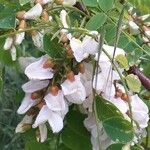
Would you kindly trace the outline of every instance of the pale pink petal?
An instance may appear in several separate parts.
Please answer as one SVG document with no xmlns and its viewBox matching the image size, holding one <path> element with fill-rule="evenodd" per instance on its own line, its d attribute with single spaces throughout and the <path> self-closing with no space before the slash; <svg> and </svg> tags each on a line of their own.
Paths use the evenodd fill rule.
<svg viewBox="0 0 150 150">
<path fill-rule="evenodd" d="M 35 19 L 41 16 L 42 10 L 43 10 L 42 6 L 38 3 L 36 5 L 24 14 L 24 19 Z"/>
<path fill-rule="evenodd" d="M 49 80 L 30 80 L 30 81 L 26 83 L 23 85 L 22 86 L 23 91 L 27 93 L 32 93 L 36 91 L 40 90 L 48 86 L 49 82 Z"/>
<path fill-rule="evenodd" d="M 61 111 L 66 109 L 66 106 L 63 93 L 61 92 L 63 91 L 59 91 L 57 95 L 55 96 L 50 93 L 44 97 L 44 99 L 49 109 L 55 111 Z"/>
<path fill-rule="evenodd" d="M 41 109 L 33 125 L 31 126 L 34 128 L 38 127 L 39 125 L 43 124 L 48 120 L 48 116 L 52 115 L 51 114 L 51 111 L 45 104 Z"/>
<path fill-rule="evenodd" d="M 39 101 L 40 100 L 32 100 L 31 98 L 31 94 L 26 94 L 20 106 L 17 111 L 18 114 L 23 114 L 27 112 L 32 106 L 36 105 Z"/>
<path fill-rule="evenodd" d="M 52 129 L 53 133 L 57 133 L 62 130 L 63 126 L 63 120 L 61 116 L 56 112 L 51 112 L 51 113 L 48 117 L 48 121 Z"/>
<path fill-rule="evenodd" d="M 36 79 L 40 80 L 49 79 L 53 78 L 53 74 L 54 75 L 52 71 L 54 71 L 50 68 L 45 69 L 44 70 L 43 65 L 48 58 L 49 58 L 48 55 L 44 55 L 46 56 L 42 56 L 41 59 L 31 64 L 25 69 L 25 74 L 29 77 L 27 78 L 32 79 L 36 80 Z"/>
<path fill-rule="evenodd" d="M 129 23 L 130 32 L 131 34 L 136 35 L 140 33 L 139 27 L 135 22 L 131 21 L 129 21 L 128 25 Z"/>
<path fill-rule="evenodd" d="M 87 52 L 86 54 L 83 48 L 82 43 L 80 40 L 73 38 L 71 38 L 70 43 L 71 48 L 73 52 L 73 54 L 77 62 L 80 62 L 84 59 L 88 57 L 88 56 Z"/>
<path fill-rule="evenodd" d="M 69 80 L 64 81 L 61 85 L 62 86 L 62 90 L 68 101 L 74 103 L 80 104 L 84 102 L 82 101 L 84 101 L 86 97 L 86 93 L 85 88 L 81 82 L 80 80 L 80 76 L 78 75 L 75 76 L 75 80 L 74 82 L 70 82 Z"/>
</svg>

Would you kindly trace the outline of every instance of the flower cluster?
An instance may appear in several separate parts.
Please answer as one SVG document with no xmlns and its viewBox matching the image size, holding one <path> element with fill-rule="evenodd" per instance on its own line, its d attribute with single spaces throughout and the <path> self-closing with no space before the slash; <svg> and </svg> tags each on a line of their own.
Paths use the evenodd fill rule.
<svg viewBox="0 0 150 150">
<path fill-rule="evenodd" d="M 60 12 L 60 18 L 62 27 L 58 36 L 60 42 L 66 53 L 66 57 L 62 60 L 67 62 L 59 63 L 59 60 L 55 59 L 44 53 L 40 58 L 20 58 L 21 65 L 23 65 L 23 69 L 26 76 L 28 77 L 29 81 L 22 86 L 22 90 L 25 92 L 25 96 L 18 110 L 18 114 L 25 114 L 25 116 L 16 128 L 16 132 L 24 132 L 30 128 L 38 128 L 36 136 L 39 142 L 44 142 L 47 138 L 47 121 L 53 133 L 58 133 L 63 129 L 65 117 L 69 110 L 70 105 L 75 104 L 80 107 L 81 112 L 87 114 L 87 117 L 84 121 L 84 125 L 91 134 L 91 142 L 94 150 L 99 150 L 99 143 L 105 150 L 110 144 L 114 143 L 104 130 L 101 122 L 100 121 L 98 128 L 96 124 L 96 120 L 93 109 L 94 97 L 94 93 L 102 97 L 116 106 L 121 112 L 125 119 L 129 120 L 133 119 L 134 123 L 134 128 L 138 135 L 142 135 L 143 131 L 148 125 L 149 118 L 148 113 L 148 109 L 146 105 L 135 92 L 131 90 L 127 93 L 123 85 L 121 77 L 125 77 L 127 72 L 125 68 L 122 68 L 116 60 L 118 56 L 125 58 L 126 54 L 123 49 L 105 44 L 102 45 L 102 52 L 99 52 L 100 43 L 100 34 L 96 31 L 90 31 L 80 37 L 76 36 L 69 31 L 69 26 L 67 22 L 67 13 L 65 9 Z M 24 29 L 26 29 L 28 20 L 35 20 L 40 17 L 45 21 L 53 21 L 51 16 L 43 9 L 44 5 L 54 3 L 64 5 L 73 5 L 77 2 L 74 0 L 70 1 L 66 0 L 36 0 L 35 6 L 28 11 L 19 11 L 16 16 L 19 21 L 18 31 L 22 31 L 15 35 L 13 35 L 7 38 L 4 45 L 4 49 L 11 50 L 13 60 L 16 60 L 16 54 L 15 45 L 21 44 L 25 37 L 25 33 Z M 43 37 L 44 31 L 39 32 L 34 30 L 32 33 L 32 39 L 35 46 L 43 49 Z M 129 23 L 130 30 L 138 31 L 140 29 L 135 29 L 135 24 L 132 19 Z M 149 30 L 147 31 L 144 26 L 144 36 L 149 39 Z M 97 69 L 95 72 L 93 62 L 97 62 Z M 137 137 L 136 134 L 133 140 L 133 144 L 137 142 Z M 117 70 L 114 66 L 117 66 Z M 109 54 L 109 57 L 106 55 Z"/>
</svg>

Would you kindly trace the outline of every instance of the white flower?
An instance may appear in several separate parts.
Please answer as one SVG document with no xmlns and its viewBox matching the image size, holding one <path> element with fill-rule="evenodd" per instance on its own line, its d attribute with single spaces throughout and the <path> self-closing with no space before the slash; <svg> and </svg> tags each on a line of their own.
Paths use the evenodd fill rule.
<svg viewBox="0 0 150 150">
<path fill-rule="evenodd" d="M 13 37 L 8 37 L 7 39 L 6 37 L 5 43 L 3 48 L 5 49 L 3 50 L 8 50 L 12 47 L 13 43 Z"/>
<path fill-rule="evenodd" d="M 24 19 L 35 19 L 41 16 L 43 8 L 42 7 L 38 2 L 36 5 L 24 14 Z"/>
<path fill-rule="evenodd" d="M 131 100 L 132 112 L 133 120 L 134 120 L 138 123 L 141 128 L 144 128 L 148 126 L 149 117 L 148 112 L 149 112 L 148 108 L 144 102 L 139 98 L 137 94 L 132 96 L 131 95 Z"/>
<path fill-rule="evenodd" d="M 128 22 L 130 30 L 130 32 L 132 35 L 136 35 L 140 33 L 139 27 L 136 23 L 131 20 L 131 21 Z"/>
<path fill-rule="evenodd" d="M 37 61 L 33 63 L 28 66 L 27 67 L 25 70 L 25 74 L 27 75 L 29 79 L 35 79 L 33 80 L 37 79 L 40 80 L 49 79 L 53 78 L 53 70 L 50 68 L 44 68 L 43 66 L 45 62 L 49 59 L 49 56 L 47 55 L 45 55 L 41 57 L 40 60 Z"/>
<path fill-rule="evenodd" d="M 18 59 L 20 66 L 23 72 L 24 70 L 25 72 L 25 68 L 32 63 L 38 60 L 36 59 L 38 58 L 32 57 L 19 57 Z"/>
<path fill-rule="evenodd" d="M 20 45 L 24 39 L 25 35 L 25 32 L 21 32 L 21 33 L 16 34 L 15 40 L 15 44 L 18 45 Z M 23 30 L 21 29 L 17 30 L 19 31 Z"/>
<path fill-rule="evenodd" d="M 17 54 L 15 46 L 12 46 L 10 50 L 11 55 L 12 59 L 12 61 L 16 61 Z"/>
<path fill-rule="evenodd" d="M 26 83 L 23 85 L 22 86 L 23 91 L 27 93 L 32 93 L 36 91 L 38 91 L 48 86 L 49 82 L 48 80 L 30 80 L 30 81 Z"/>
<path fill-rule="evenodd" d="M 114 50 L 114 46 L 111 46 L 103 44 L 103 49 L 109 54 L 112 59 L 113 57 Z M 101 55 L 100 53 L 100 58 L 99 63 L 102 62 L 110 62 L 110 61 L 106 54 L 102 51 Z M 124 55 L 125 55 L 125 51 L 122 49 L 117 47 L 115 52 L 115 56 L 114 57 L 116 57 L 116 56 L 121 54 Z M 99 61 L 98 60 L 98 52 L 95 56 L 95 60 Z"/>
<path fill-rule="evenodd" d="M 80 80 L 80 76 L 79 75 L 75 75 L 75 81 L 72 82 L 67 79 L 68 80 L 66 80 L 61 84 L 62 90 L 68 101 L 74 103 L 79 104 L 83 103 L 83 102 L 86 98 L 86 93 L 85 88 L 81 82 Z"/>
<path fill-rule="evenodd" d="M 18 114 L 23 114 L 27 112 L 31 107 L 36 105 L 40 100 L 41 99 L 34 99 L 34 101 L 31 97 L 31 93 L 26 93 L 24 98 L 20 106 L 17 111 Z"/>
<path fill-rule="evenodd" d="M 91 114 L 90 114 L 87 116 L 89 117 L 84 120 L 84 125 L 87 129 L 90 133 L 91 131 L 91 136 L 92 150 L 99 150 L 100 147 L 99 146 L 100 144 L 101 148 L 106 149 L 110 144 L 111 146 L 112 142 L 111 140 L 107 135 L 102 125 L 102 123 L 99 123 L 99 127 L 98 130 L 100 131 L 97 131 L 97 128 L 95 119 L 93 115 Z"/>
<path fill-rule="evenodd" d="M 77 0 L 64 0 L 63 3 L 63 5 L 75 5 Z"/>
<path fill-rule="evenodd" d="M 41 81 L 39 80 L 32 80 L 28 82 L 23 85 L 22 88 L 24 91 L 25 92 L 26 92 L 25 96 L 17 112 L 20 114 L 24 114 L 25 113 L 33 106 L 37 104 L 40 100 L 41 94 L 39 97 L 39 95 L 33 99 L 32 94 L 33 93 L 37 91 L 41 90 L 46 87 L 48 86 L 49 82 L 48 80 Z"/>
<path fill-rule="evenodd" d="M 59 90 L 57 95 L 55 96 L 50 93 L 44 97 L 44 99 L 49 109 L 53 111 L 64 111 L 68 110 L 66 103 L 64 99 L 64 96 L 61 90 Z"/>
<path fill-rule="evenodd" d="M 40 125 L 48 121 L 49 125 L 51 126 L 53 133 L 57 133 L 62 130 L 63 126 L 63 120 L 61 116 L 60 117 L 59 113 L 52 111 L 47 107 L 49 106 L 44 105 L 41 109 L 35 121 L 35 122 L 32 127 L 35 128 Z"/>
<path fill-rule="evenodd" d="M 47 128 L 45 124 L 41 124 L 40 126 L 39 124 L 39 135 L 36 136 L 37 140 L 37 141 L 42 143 L 45 142 L 46 138 L 47 140 Z"/>
<path fill-rule="evenodd" d="M 70 45 L 73 52 L 74 58 L 75 56 L 76 61 L 80 62 L 89 56 L 89 54 L 93 54 L 94 55 L 98 50 L 99 45 L 98 42 L 96 42 L 93 38 L 89 36 L 85 36 L 81 42 L 80 40 L 73 37 L 70 40 Z M 92 35 L 97 35 L 97 32 L 95 31 L 91 31 L 93 32 L 88 32 Z"/>
<path fill-rule="evenodd" d="M 83 48 L 82 43 L 79 39 L 73 38 L 71 38 L 70 41 L 70 45 L 73 52 L 73 54 L 77 62 L 81 62 L 81 61 L 89 56 L 89 54 L 85 52 Z"/>
<path fill-rule="evenodd" d="M 15 130 L 16 133 L 24 133 L 27 129 L 31 128 L 31 125 L 33 120 L 33 116 L 32 115 L 28 116 L 29 115 L 25 115 L 23 119 L 17 126 Z"/>
<path fill-rule="evenodd" d="M 113 84 L 114 79 L 115 80 L 119 80 L 120 79 L 118 74 L 113 70 L 112 69 L 112 68 L 109 69 L 109 66 L 108 69 L 109 70 L 111 70 L 109 71 L 103 71 L 97 75 L 94 76 L 93 84 L 93 88 L 96 89 L 97 92 L 100 93 L 107 98 L 111 97 L 115 95 L 115 88 Z"/>
<path fill-rule="evenodd" d="M 50 2 L 53 2 L 53 0 L 38 0 L 35 2 L 42 4 L 40 5 L 44 5 Z"/>
<path fill-rule="evenodd" d="M 43 37 L 44 35 L 42 33 L 38 32 L 34 32 L 34 34 L 32 34 L 32 39 L 35 46 L 39 48 L 43 48 Z"/>
</svg>

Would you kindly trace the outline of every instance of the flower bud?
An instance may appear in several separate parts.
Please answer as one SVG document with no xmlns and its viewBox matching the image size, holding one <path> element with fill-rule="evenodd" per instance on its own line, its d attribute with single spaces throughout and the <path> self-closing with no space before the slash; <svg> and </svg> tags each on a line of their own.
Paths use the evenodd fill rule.
<svg viewBox="0 0 150 150">
<path fill-rule="evenodd" d="M 148 14 L 138 17 L 139 20 L 143 21 L 149 18 L 150 14 Z"/>
<path fill-rule="evenodd" d="M 5 41 L 4 48 L 3 46 L 4 50 L 7 50 L 11 48 L 13 44 L 13 37 L 9 36 L 11 37 L 8 37 Z"/>
<path fill-rule="evenodd" d="M 80 63 L 78 66 L 79 72 L 83 74 L 85 73 L 85 67 L 83 63 Z"/>
<path fill-rule="evenodd" d="M 12 61 L 16 61 L 17 54 L 15 46 L 11 46 L 13 47 L 10 49 L 12 60 Z"/>
<path fill-rule="evenodd" d="M 74 82 L 75 80 L 75 76 L 73 71 L 69 71 L 66 76 L 67 76 L 67 78 L 70 82 Z"/>
<path fill-rule="evenodd" d="M 58 86 L 52 86 L 50 89 L 50 93 L 54 96 L 56 96 L 57 95 L 59 90 Z"/>
<path fill-rule="evenodd" d="M 53 68 L 54 66 L 54 62 L 50 59 L 49 59 L 45 61 L 43 65 L 44 70 L 45 69 L 49 68 Z"/>
<path fill-rule="evenodd" d="M 17 11 L 16 18 L 20 20 L 24 19 L 24 14 L 27 12 L 25 11 L 19 11 L 18 13 Z"/>
<path fill-rule="evenodd" d="M 46 22 L 50 21 L 49 20 L 49 16 L 47 12 L 47 11 L 44 10 L 42 13 L 42 17 L 41 15 L 42 19 L 43 20 Z"/>
<path fill-rule="evenodd" d="M 64 1 L 65 0 L 55 0 L 54 2 L 58 5 L 62 5 Z"/>
<path fill-rule="evenodd" d="M 115 98 L 121 98 L 123 94 L 122 91 L 123 90 L 117 89 L 116 88 Z"/>
<path fill-rule="evenodd" d="M 121 97 L 121 99 L 127 102 L 129 101 L 129 98 L 127 94 L 125 93 L 123 93 Z"/>
<path fill-rule="evenodd" d="M 44 5 L 52 1 L 53 0 L 37 0 L 35 1 L 36 5 L 38 2 L 39 4 Z"/>
<path fill-rule="evenodd" d="M 66 49 L 67 57 L 70 58 L 74 58 L 73 52 L 70 46 L 71 45 L 67 45 L 65 42 L 64 47 Z"/>
<path fill-rule="evenodd" d="M 25 20 L 21 20 L 19 25 L 18 29 L 25 29 L 27 26 L 27 24 Z"/>
<path fill-rule="evenodd" d="M 60 41 L 63 43 L 67 43 L 69 41 L 67 35 L 68 34 L 64 32 L 60 32 Z"/>
<path fill-rule="evenodd" d="M 35 19 L 41 16 L 42 10 L 43 10 L 42 6 L 38 3 L 37 4 L 23 15 L 24 17 L 24 19 Z"/>
</svg>

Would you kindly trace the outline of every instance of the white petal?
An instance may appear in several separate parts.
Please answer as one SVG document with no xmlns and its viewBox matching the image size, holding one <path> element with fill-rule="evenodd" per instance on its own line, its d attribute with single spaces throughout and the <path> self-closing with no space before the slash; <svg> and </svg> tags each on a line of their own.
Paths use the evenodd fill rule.
<svg viewBox="0 0 150 150">
<path fill-rule="evenodd" d="M 63 5 L 75 5 L 77 0 L 64 0 Z"/>
<path fill-rule="evenodd" d="M 10 49 L 13 43 L 13 38 L 12 37 L 8 37 L 5 41 L 4 48 L 3 46 L 4 50 L 6 50 Z"/>
<path fill-rule="evenodd" d="M 30 108 L 38 103 L 38 100 L 32 100 L 31 98 L 31 94 L 26 94 L 20 106 L 17 111 L 18 114 L 23 114 L 27 112 Z"/>
<path fill-rule="evenodd" d="M 42 3 L 43 4 L 45 5 L 46 4 L 53 1 L 54 0 L 43 0 Z"/>
<path fill-rule="evenodd" d="M 48 86 L 49 82 L 48 80 L 42 80 L 44 81 L 40 80 L 30 80 L 30 81 L 26 83 L 23 85 L 22 86 L 23 91 L 27 93 L 32 93 L 36 91 L 40 90 Z"/>
<path fill-rule="evenodd" d="M 133 109 L 132 114 L 133 120 L 134 120 L 139 124 L 140 128 L 146 128 L 148 125 L 149 117 L 147 113 L 140 111 L 134 111 Z"/>
<path fill-rule="evenodd" d="M 27 12 L 24 14 L 24 19 L 35 19 L 41 16 L 42 10 L 43 10 L 42 6 L 38 3 L 36 5 Z"/>
<path fill-rule="evenodd" d="M 47 138 L 47 128 L 45 124 L 40 124 L 42 125 L 39 125 L 40 139 L 40 142 L 43 143 Z"/>
<path fill-rule="evenodd" d="M 39 48 L 43 48 L 43 37 L 44 35 L 39 32 L 37 32 L 37 34 L 32 36 L 32 40 L 33 40 L 35 46 Z"/>
<path fill-rule="evenodd" d="M 70 40 L 70 45 L 73 52 L 73 54 L 77 62 L 80 62 L 87 57 L 84 56 L 85 53 L 84 50 L 82 46 L 82 42 L 80 40 L 73 38 Z"/>
<path fill-rule="evenodd" d="M 64 10 L 63 9 L 60 13 L 60 19 L 62 23 L 64 28 L 69 28 L 68 24 L 67 23 L 67 12 Z"/>
<path fill-rule="evenodd" d="M 41 80 L 54 78 L 53 77 L 53 72 L 51 71 L 54 71 L 50 68 L 45 69 L 44 70 L 43 65 L 48 58 L 49 58 L 48 55 L 44 55 L 46 56 L 42 56 L 41 59 L 31 64 L 25 69 L 25 73 L 28 77 L 30 79 L 37 79 Z"/>
<path fill-rule="evenodd" d="M 53 133 L 57 133 L 62 130 L 63 126 L 63 120 L 61 116 L 56 112 L 51 112 L 51 113 L 48 118 L 48 121 L 52 129 Z"/>
<path fill-rule="evenodd" d="M 66 108 L 66 106 L 64 98 L 62 91 L 59 91 L 57 95 L 55 96 L 54 96 L 51 94 L 50 93 L 44 97 L 44 99 L 49 109 L 55 111 L 59 111 L 67 109 Z"/>
<path fill-rule="evenodd" d="M 23 72 L 27 66 L 36 61 L 37 61 L 37 59 L 33 57 L 19 57 L 18 59 L 20 66 L 22 70 Z"/>
<path fill-rule="evenodd" d="M 115 105 L 123 114 L 127 113 L 128 109 L 128 107 L 125 101 L 124 102 L 121 98 L 117 98 L 117 99 L 112 97 L 112 98 L 109 99 L 109 101 Z"/>
<path fill-rule="evenodd" d="M 25 32 L 21 32 L 21 33 L 16 34 L 15 43 L 16 45 L 20 45 L 24 39 L 25 35 Z M 21 31 L 23 29 L 18 30 Z"/>
<path fill-rule="evenodd" d="M 88 36 L 85 36 L 83 40 L 83 47 L 84 51 L 90 54 L 94 54 L 98 52 L 99 44 L 99 43 L 95 41 L 92 37 Z"/>
<path fill-rule="evenodd" d="M 68 101 L 73 103 L 80 104 L 84 102 L 82 101 L 84 101 L 86 97 L 86 93 L 85 88 L 81 82 L 80 80 L 80 76 L 78 75 L 75 76 L 75 80 L 74 82 L 70 82 L 69 80 L 64 81 L 61 85 L 62 86 L 62 90 L 64 94 L 67 98 Z"/>
<path fill-rule="evenodd" d="M 139 27 L 135 22 L 131 21 L 129 21 L 129 25 L 131 34 L 136 35 L 140 33 L 139 28 Z"/>
<path fill-rule="evenodd" d="M 150 112 L 149 111 L 147 105 L 139 98 L 137 94 L 136 94 L 132 96 L 131 97 L 131 102 L 132 110 L 135 111 L 133 110 L 138 111 L 142 111 L 146 113 Z"/>
<path fill-rule="evenodd" d="M 40 125 L 45 123 L 48 119 L 48 118 L 51 114 L 51 112 L 49 108 L 45 105 L 41 108 L 41 109 L 36 119 L 34 124 L 31 126 L 34 128 L 38 127 Z"/>
<path fill-rule="evenodd" d="M 12 60 L 12 61 L 16 61 L 17 54 L 15 46 L 14 46 L 10 49 Z"/>
<path fill-rule="evenodd" d="M 150 14 L 148 14 L 138 17 L 143 21 L 149 18 L 150 16 Z"/>
</svg>

